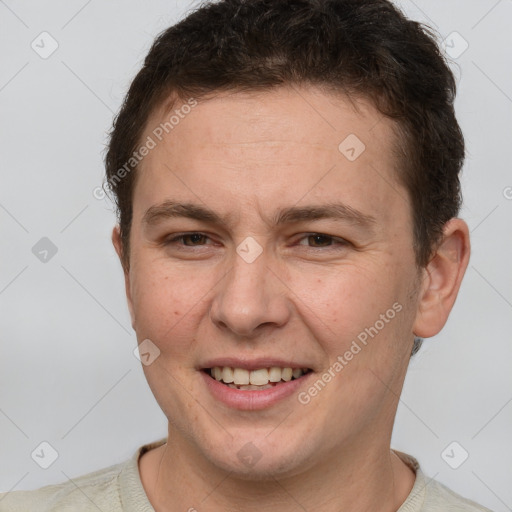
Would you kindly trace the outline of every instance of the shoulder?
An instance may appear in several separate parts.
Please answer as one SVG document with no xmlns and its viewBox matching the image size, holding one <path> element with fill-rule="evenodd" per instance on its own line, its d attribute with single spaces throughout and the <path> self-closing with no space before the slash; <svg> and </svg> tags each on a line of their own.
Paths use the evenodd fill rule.
<svg viewBox="0 0 512 512">
<path fill-rule="evenodd" d="M 154 512 L 143 487 L 140 477 L 138 466 L 139 459 L 146 452 L 162 445 L 166 442 L 166 438 L 161 439 L 144 445 L 138 448 L 131 458 L 123 462 L 74 478 L 62 483 L 46 486 L 39 489 L 28 491 L 12 491 L 0 494 L 0 512 L 99 512 Z"/>
<path fill-rule="evenodd" d="M 436 480 L 431 480 L 426 486 L 425 512 L 432 510 L 433 511 L 460 512 L 492 512 L 487 508 L 458 494 Z"/>
<path fill-rule="evenodd" d="M 119 476 L 126 462 L 107 467 L 58 484 L 49 485 L 35 490 L 0 493 L 0 511 L 5 512 L 65 512 L 69 511 L 80 512 L 98 511 L 113 512 L 122 511 L 118 482 Z"/>
<path fill-rule="evenodd" d="M 414 457 L 405 453 L 393 450 L 416 474 L 416 478 L 413 486 L 405 502 L 403 503 L 398 512 L 493 512 L 477 503 L 458 494 L 436 480 L 426 477 L 422 471 L 418 462 Z"/>
</svg>

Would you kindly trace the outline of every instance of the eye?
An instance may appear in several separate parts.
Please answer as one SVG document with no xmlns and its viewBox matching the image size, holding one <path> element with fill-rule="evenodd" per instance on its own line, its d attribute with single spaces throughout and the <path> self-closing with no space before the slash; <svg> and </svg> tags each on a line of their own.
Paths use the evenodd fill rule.
<svg viewBox="0 0 512 512">
<path fill-rule="evenodd" d="M 314 245 L 307 245 L 307 248 L 316 249 L 342 248 L 350 244 L 349 242 L 341 238 L 321 233 L 309 233 L 302 237 L 298 242 L 306 241 Z M 188 233 L 184 233 L 173 236 L 164 241 L 164 245 L 168 246 L 173 245 L 180 247 L 201 247 L 207 245 L 212 245 L 206 243 L 207 240 L 211 240 L 206 234 L 199 232 L 192 232 Z M 302 243 L 298 243 L 298 245 L 306 245 Z"/>
<path fill-rule="evenodd" d="M 210 238 L 208 236 L 202 233 L 198 232 L 193 232 L 191 233 L 186 233 L 178 235 L 168 239 L 163 243 L 166 245 L 176 245 L 177 242 L 184 242 L 189 240 L 193 243 L 190 244 L 184 243 L 183 246 L 188 247 L 200 246 L 205 244 L 198 243 L 205 240 Z"/>
<path fill-rule="evenodd" d="M 343 239 L 326 234 L 318 233 L 310 233 L 299 240 L 313 241 L 314 245 L 312 246 L 307 246 L 310 248 L 335 248 L 337 244 L 337 246 L 345 247 L 350 243 Z M 302 243 L 298 245 L 303 245 Z"/>
</svg>

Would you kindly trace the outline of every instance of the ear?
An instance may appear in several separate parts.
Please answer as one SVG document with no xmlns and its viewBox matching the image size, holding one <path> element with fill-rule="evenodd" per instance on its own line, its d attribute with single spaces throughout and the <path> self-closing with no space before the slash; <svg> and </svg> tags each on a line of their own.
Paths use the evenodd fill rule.
<svg viewBox="0 0 512 512">
<path fill-rule="evenodd" d="M 443 231 L 443 237 L 434 255 L 422 273 L 423 277 L 418 298 L 418 307 L 413 329 L 415 335 L 424 338 L 432 337 L 441 331 L 447 320 L 456 298 L 469 261 L 470 250 L 469 230 L 467 224 L 461 219 L 453 218 L 445 224 Z"/>
<path fill-rule="evenodd" d="M 117 225 L 113 228 L 112 237 L 112 242 L 114 246 L 116 252 L 119 258 L 123 270 L 125 282 L 125 290 L 127 298 L 128 307 L 130 314 L 132 327 L 135 331 L 135 318 L 133 304 L 131 295 L 130 280 L 129 269 L 125 268 L 123 254 L 123 246 L 122 244 L 119 225 Z"/>
</svg>

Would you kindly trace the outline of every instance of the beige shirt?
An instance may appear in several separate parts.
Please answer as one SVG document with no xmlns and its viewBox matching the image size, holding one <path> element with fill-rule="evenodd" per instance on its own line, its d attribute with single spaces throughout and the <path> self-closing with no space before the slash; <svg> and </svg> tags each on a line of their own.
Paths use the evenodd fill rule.
<svg viewBox="0 0 512 512">
<path fill-rule="evenodd" d="M 154 512 L 142 485 L 138 468 L 138 460 L 144 453 L 165 443 L 166 438 L 141 446 L 129 460 L 73 479 L 63 483 L 47 486 L 31 491 L 13 491 L 6 493 L 0 493 L 0 512 L 99 512 Z M 401 452 L 394 452 L 416 472 L 416 479 L 409 495 L 397 512 L 491 512 L 490 510 L 462 497 L 435 480 L 427 479 L 421 470 L 417 461 L 411 456 Z"/>
</svg>

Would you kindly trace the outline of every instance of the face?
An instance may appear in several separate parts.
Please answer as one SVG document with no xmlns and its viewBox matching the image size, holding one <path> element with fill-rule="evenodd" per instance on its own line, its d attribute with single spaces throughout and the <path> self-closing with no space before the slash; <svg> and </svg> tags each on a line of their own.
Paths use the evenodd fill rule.
<svg viewBox="0 0 512 512">
<path fill-rule="evenodd" d="M 143 140 L 150 136 L 156 144 L 141 163 L 134 193 L 129 270 L 126 275 L 128 301 L 139 344 L 149 338 L 155 360 L 143 367 L 149 384 L 169 423 L 169 438 L 198 463 L 209 464 L 250 478 L 297 473 L 358 449 L 375 450 L 389 443 L 395 410 L 409 358 L 417 309 L 418 270 L 415 264 L 411 209 L 407 193 L 397 180 L 392 122 L 382 118 L 369 102 L 328 95 L 316 89 L 281 89 L 270 92 L 223 94 L 184 109 L 169 133 L 154 130 L 171 116 L 161 108 L 151 116 Z"/>
</svg>

